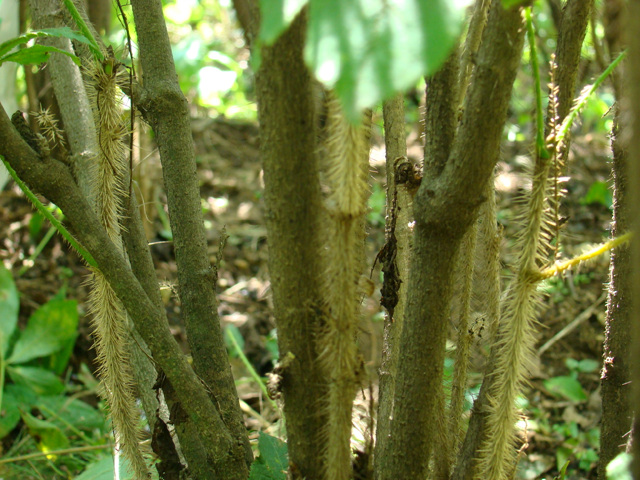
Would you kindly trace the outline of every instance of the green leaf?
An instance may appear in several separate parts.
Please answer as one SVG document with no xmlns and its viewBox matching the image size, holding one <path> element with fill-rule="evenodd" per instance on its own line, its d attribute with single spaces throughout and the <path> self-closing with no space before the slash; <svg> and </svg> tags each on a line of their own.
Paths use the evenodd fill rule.
<svg viewBox="0 0 640 480">
<path fill-rule="evenodd" d="M 52 300 L 38 309 L 30 318 L 26 327 L 22 332 L 7 363 L 15 364 L 27 362 L 35 358 L 44 357 L 61 350 L 76 339 L 78 321 L 77 302 L 70 300 Z"/>
<path fill-rule="evenodd" d="M 71 53 L 56 47 L 36 44 L 30 47 L 19 50 L 18 51 L 0 58 L 0 64 L 10 61 L 18 63 L 22 65 L 35 65 L 47 62 L 52 51 L 66 55 L 72 59 L 76 65 L 80 66 L 81 62 L 77 56 Z"/>
<path fill-rule="evenodd" d="M 244 339 L 238 328 L 234 324 L 229 324 L 226 328 L 225 343 L 227 347 L 228 351 L 232 357 L 236 357 L 239 355 L 238 350 L 242 352 L 244 348 Z M 233 337 L 233 340 L 230 338 L 228 337 Z M 235 345 L 233 341 L 235 339 Z"/>
<path fill-rule="evenodd" d="M 22 418 L 26 425 L 31 435 L 37 440 L 40 449 L 44 452 L 66 448 L 69 446 L 69 440 L 60 429 L 49 421 L 39 419 L 26 412 L 21 412 Z"/>
<path fill-rule="evenodd" d="M 570 376 L 558 376 L 544 381 L 545 388 L 555 395 L 576 403 L 587 400 L 587 397 L 581 385 L 578 380 Z"/>
<path fill-rule="evenodd" d="M 80 400 L 59 395 L 54 396 L 45 396 L 39 397 L 35 405 L 42 413 L 46 418 L 57 424 L 55 419 L 59 418 L 64 422 L 84 431 L 105 430 L 105 417 L 100 411 L 84 402 Z"/>
<path fill-rule="evenodd" d="M 334 88 L 351 122 L 358 123 L 363 109 L 370 107 L 400 91 L 410 88 L 424 75 L 433 74 L 443 63 L 451 51 L 461 31 L 467 0 L 454 1 L 442 0 L 404 0 L 393 2 L 381 0 L 315 0 L 310 3 L 307 43 L 305 50 L 305 60 L 319 81 L 329 88 Z"/>
<path fill-rule="evenodd" d="M 11 274 L 1 263 L 0 265 L 0 357 L 0 361 L 3 360 L 6 354 L 10 339 L 16 328 L 18 318 L 19 302 L 19 295 Z"/>
<path fill-rule="evenodd" d="M 573 450 L 569 448 L 560 446 L 556 451 L 556 467 L 560 472 L 564 468 L 566 471 L 566 465 L 570 464 L 570 459 L 573 453 Z"/>
<path fill-rule="evenodd" d="M 599 370 L 601 364 L 599 361 L 592 359 L 583 359 L 578 362 L 577 367 L 577 371 L 584 373 L 590 373 Z"/>
<path fill-rule="evenodd" d="M 22 405 L 18 399 L 7 391 L 6 390 L 3 394 L 2 410 L 0 412 L 0 439 L 2 439 L 12 431 L 20 421 L 20 412 L 19 407 Z"/>
<path fill-rule="evenodd" d="M 513 7 L 519 6 L 525 3 L 527 1 L 525 0 L 502 0 L 502 4 L 505 9 L 509 9 Z"/>
<path fill-rule="evenodd" d="M 610 209 L 612 208 L 613 199 L 611 190 L 606 182 L 598 181 L 594 181 L 591 185 L 586 195 L 579 200 L 582 205 L 588 205 L 598 203 Z"/>
<path fill-rule="evenodd" d="M 34 392 L 24 386 L 13 384 L 5 385 L 3 393 L 3 400 L 2 407 L 0 411 L 0 438 L 6 436 L 18 423 L 20 419 L 20 409 L 29 409 L 35 404 L 37 397 Z"/>
<path fill-rule="evenodd" d="M 44 37 L 63 37 L 81 42 L 91 46 L 91 41 L 78 32 L 74 31 L 67 27 L 61 27 L 59 28 L 54 28 L 31 31 L 9 40 L 0 44 L 0 59 L 16 47 L 27 43 L 33 39 Z"/>
<path fill-rule="evenodd" d="M 615 457 L 606 467 L 606 476 L 608 480 L 632 480 L 633 478 L 630 471 L 632 457 L 629 453 L 623 452 Z"/>
<path fill-rule="evenodd" d="M 38 367 L 22 366 L 8 366 L 7 371 L 12 380 L 17 384 L 27 387 L 39 395 L 53 395 L 60 394 L 64 389 L 64 385 L 58 377 L 53 373 Z"/>
<path fill-rule="evenodd" d="M 308 0 L 260 0 L 261 24 L 258 39 L 268 44 L 273 43 L 286 29 L 300 11 L 308 2 Z"/>
<path fill-rule="evenodd" d="M 83 473 L 73 479 L 75 480 L 114 480 L 114 459 L 110 456 L 104 456 L 89 465 Z M 133 474 L 126 460 L 120 457 L 120 480 L 133 480 Z M 156 480 L 159 478 L 156 470 L 152 468 L 152 479 Z"/>
<path fill-rule="evenodd" d="M 288 456 L 286 443 L 276 438 L 261 432 L 260 432 L 258 444 L 260 455 L 253 463 L 250 471 L 249 480 L 286 480 L 287 477 L 286 472 L 288 468 Z"/>
</svg>

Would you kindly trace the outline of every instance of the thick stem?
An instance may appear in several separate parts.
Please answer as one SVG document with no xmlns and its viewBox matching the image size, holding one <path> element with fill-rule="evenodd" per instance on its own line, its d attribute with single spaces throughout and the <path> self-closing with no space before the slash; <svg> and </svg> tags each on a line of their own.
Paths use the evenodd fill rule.
<svg viewBox="0 0 640 480">
<path fill-rule="evenodd" d="M 630 132 L 628 149 L 630 162 L 629 189 L 631 193 L 630 204 L 631 208 L 630 217 L 633 221 L 631 227 L 634 232 L 634 236 L 631 247 L 631 256 L 633 264 L 633 272 L 631 297 L 633 301 L 630 321 L 633 326 L 632 334 L 631 355 L 632 402 L 631 407 L 635 414 L 634 418 L 632 446 L 633 462 L 631 470 L 634 478 L 640 478 L 640 442 L 637 437 L 640 427 L 640 420 L 638 414 L 640 410 L 640 0 L 630 0 L 627 21 L 627 39 L 629 43 L 629 57 L 626 72 L 625 84 L 628 94 L 626 105 L 628 109 L 628 115 Z"/>
<path fill-rule="evenodd" d="M 316 155 L 316 138 L 312 80 L 302 57 L 306 21 L 302 13 L 272 47 L 262 48 L 262 63 L 256 79 L 258 109 L 261 131 L 261 149 L 264 169 L 266 218 L 269 247 L 269 267 L 281 357 L 294 358 L 283 367 L 282 382 L 287 423 L 290 474 L 292 479 L 322 479 L 324 468 L 321 455 L 326 414 L 320 408 L 327 394 L 327 379 L 323 378 L 319 369 L 317 337 L 323 325 L 321 276 L 322 275 L 318 217 L 321 209 L 321 196 Z"/>
<path fill-rule="evenodd" d="M 625 450 L 627 435 L 631 427 L 630 396 L 630 344 L 628 336 L 632 328 L 631 321 L 631 288 L 632 264 L 629 250 L 626 245 L 611 251 L 610 277 L 608 295 L 604 346 L 603 351 L 603 367 L 601 375 L 602 416 L 601 425 L 600 450 L 598 469 L 598 479 L 607 480 L 606 467 L 617 454 Z M 612 138 L 614 189 L 613 219 L 611 237 L 628 232 L 631 224 L 629 215 L 628 168 L 627 150 L 620 144 L 625 135 L 619 127 L 620 109 L 616 108 L 616 124 Z"/>
<path fill-rule="evenodd" d="M 378 459 L 383 466 L 377 476 L 382 479 L 425 478 L 427 474 L 429 453 L 433 445 L 436 422 L 434 416 L 437 391 L 441 386 L 454 260 L 465 232 L 471 225 L 483 200 L 483 189 L 494 168 L 513 83 L 519 62 L 523 40 L 522 18 L 518 9 L 504 10 L 500 0 L 494 0 L 466 102 L 461 126 L 450 154 L 443 162 L 440 154 L 430 157 L 425 167 L 426 173 L 414 202 L 416 221 L 414 240 L 414 257 L 409 279 L 409 296 L 404 327 L 400 339 L 402 354 L 399 359 L 396 387 L 396 413 L 391 423 L 390 447 L 387 458 Z"/>
<path fill-rule="evenodd" d="M 178 83 L 161 2 L 154 0 L 135 0 L 132 4 L 138 38 L 143 76 L 143 91 L 138 105 L 155 132 L 162 164 L 178 272 L 179 294 L 190 348 L 197 374 L 207 385 L 226 426 L 244 451 L 244 457 L 248 467 L 253 459 L 224 342 L 217 310 L 213 272 L 208 256 L 199 192 L 199 183 L 197 174 L 188 105 Z M 172 383 L 178 392 L 177 385 Z"/>
</svg>

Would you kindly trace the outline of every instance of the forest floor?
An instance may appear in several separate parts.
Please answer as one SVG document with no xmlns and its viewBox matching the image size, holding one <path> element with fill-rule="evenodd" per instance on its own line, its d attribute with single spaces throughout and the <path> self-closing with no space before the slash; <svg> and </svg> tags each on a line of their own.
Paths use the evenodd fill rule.
<svg viewBox="0 0 640 480">
<path fill-rule="evenodd" d="M 604 328 L 608 256 L 545 284 L 546 293 L 540 316 L 537 364 L 523 405 L 528 445 L 521 458 L 518 479 L 552 478 L 566 459 L 570 461 L 567 478 L 594 478 L 600 413 L 599 376 Z M 211 260 L 215 264 L 223 226 L 228 236 L 219 270 L 219 311 L 224 328 L 243 344 L 243 351 L 260 376 L 268 373 L 278 359 L 267 267 L 267 241 L 264 223 L 257 126 L 249 124 L 195 118 L 193 125 L 201 183 L 201 193 Z M 80 332 L 70 364 L 76 373 L 84 362 L 95 368 L 85 301 L 87 271 L 73 253 L 55 235 L 33 262 L 26 260 L 50 227 L 40 227 L 30 204 L 13 184 L 0 193 L 0 260 L 13 274 L 20 293 L 20 317 L 22 327 L 32 313 L 65 286 L 69 297 L 79 300 L 81 316 Z M 607 239 L 611 218 L 609 185 L 610 175 L 608 139 L 603 135 L 575 135 L 568 166 L 568 192 L 560 213 L 566 218 L 562 254 L 566 258 Z M 152 221 L 147 225 L 158 276 L 164 287 L 165 306 L 176 338 L 187 349 L 180 317 L 180 305 L 172 287 L 176 281 L 176 270 L 162 192 L 157 188 L 161 176 L 154 152 L 144 156 L 145 174 L 139 188 L 146 194 L 144 216 Z M 521 145 L 506 146 L 497 170 L 498 220 L 505 230 L 501 257 L 506 277 L 515 257 L 514 234 L 518 231 L 516 198 L 526 187 L 526 168 L 529 160 Z M 384 148 L 379 135 L 374 135 L 371 163 L 372 195 L 368 217 L 367 272 L 384 241 Z M 247 425 L 252 431 L 265 430 L 278 434 L 277 414 L 265 399 L 230 342 L 230 354 L 240 396 L 247 406 Z M 380 274 L 377 266 L 373 278 L 376 282 L 375 294 L 364 301 L 360 340 L 373 382 L 380 359 L 383 313 L 379 303 Z M 419 162 L 421 155 L 418 134 L 411 134 L 409 156 Z M 475 366 L 468 386 L 470 399 L 477 389 L 480 373 Z M 564 337 L 559 332 L 572 325 Z M 359 411 L 370 408 L 363 401 Z"/>
</svg>

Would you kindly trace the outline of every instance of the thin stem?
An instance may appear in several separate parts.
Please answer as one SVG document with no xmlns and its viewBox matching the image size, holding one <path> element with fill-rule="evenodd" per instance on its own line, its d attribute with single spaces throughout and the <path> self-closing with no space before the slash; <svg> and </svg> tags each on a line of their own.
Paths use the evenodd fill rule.
<svg viewBox="0 0 640 480">
<path fill-rule="evenodd" d="M 0 464 L 15 463 L 13 462 L 24 461 L 34 459 L 43 459 L 47 460 L 49 456 L 55 456 L 72 454 L 98 450 L 110 449 L 113 445 L 107 444 L 99 445 L 77 447 L 43 452 L 38 452 L 20 456 L 0 459 Z"/>
<path fill-rule="evenodd" d="M 50 221 L 50 222 L 56 229 L 69 243 L 76 251 L 86 261 L 88 265 L 98 270 L 98 266 L 97 264 L 89 252 L 84 249 L 73 237 L 57 218 L 55 218 L 52 214 L 33 193 L 29 188 L 18 176 L 15 171 L 7 161 L 1 155 L 0 157 L 11 176 L 27 197 L 41 214 Z"/>
</svg>

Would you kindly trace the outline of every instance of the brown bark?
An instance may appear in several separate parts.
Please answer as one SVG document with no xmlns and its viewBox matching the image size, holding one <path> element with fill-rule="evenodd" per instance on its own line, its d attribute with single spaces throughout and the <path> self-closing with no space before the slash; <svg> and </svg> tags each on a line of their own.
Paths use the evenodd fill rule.
<svg viewBox="0 0 640 480">
<path fill-rule="evenodd" d="M 476 217 L 478 208 L 484 200 L 483 189 L 494 168 L 513 83 L 520 59 L 524 31 L 519 9 L 504 10 L 500 0 L 492 4 L 471 83 L 459 132 L 446 161 L 427 159 L 424 178 L 414 201 L 415 226 L 413 260 L 409 280 L 409 296 L 404 327 L 400 339 L 401 351 L 396 382 L 396 412 L 392 421 L 389 454 L 387 458 L 380 459 L 378 479 L 411 478 L 425 478 L 427 474 L 429 453 L 434 441 L 436 393 L 441 384 L 454 262 L 463 236 Z M 439 135 L 436 129 L 427 135 Z M 434 159 L 442 158 L 439 153 Z"/>
<path fill-rule="evenodd" d="M 611 252 L 610 276 L 608 296 L 601 382 L 602 411 L 600 445 L 600 455 L 598 467 L 598 478 L 606 480 L 606 466 L 619 453 L 625 450 L 627 435 L 631 426 L 629 371 L 629 354 L 630 346 L 628 334 L 631 329 L 631 261 L 630 252 L 627 246 L 621 246 Z M 615 237 L 628 232 L 630 227 L 627 153 L 623 145 L 624 133 L 621 129 L 619 108 L 617 109 L 612 141 L 614 188 L 614 208 L 611 236 Z"/>
<path fill-rule="evenodd" d="M 266 219 L 269 248 L 269 267 L 281 358 L 289 358 L 283 363 L 281 387 L 284 396 L 291 478 L 312 480 L 323 478 L 321 433 L 326 419 L 322 403 L 326 397 L 328 380 L 321 377 L 318 364 L 317 337 L 323 322 L 319 230 L 319 214 L 321 207 L 321 197 L 316 156 L 316 134 L 314 109 L 312 96 L 313 86 L 310 74 L 303 61 L 302 53 L 306 20 L 303 12 L 273 46 L 262 48 L 262 63 L 256 79 L 261 146 L 264 168 Z"/>
<path fill-rule="evenodd" d="M 628 93 L 627 101 L 629 128 L 630 130 L 628 148 L 630 163 L 629 189 L 631 193 L 630 204 L 631 208 L 630 217 L 633 221 L 632 227 L 634 234 L 631 246 L 631 253 L 633 270 L 631 298 L 633 298 L 631 318 L 632 332 L 631 361 L 632 371 L 631 376 L 633 392 L 631 410 L 635 412 L 633 430 L 632 449 L 633 459 L 632 470 L 633 478 L 640 479 L 640 443 L 637 438 L 637 434 L 640 430 L 640 421 L 638 417 L 640 410 L 640 0 L 630 0 L 627 21 L 627 35 L 629 54 L 625 81 Z"/>
<path fill-rule="evenodd" d="M 411 235 L 407 226 L 412 219 L 411 210 L 412 197 L 404 188 L 397 185 L 395 177 L 396 159 L 407 155 L 405 123 L 404 94 L 399 94 L 383 103 L 387 177 L 387 212 L 385 242 L 397 249 L 395 257 L 396 266 L 386 267 L 394 269 L 397 265 L 397 273 L 401 283 L 397 290 L 398 299 L 391 319 L 391 314 L 386 316 L 384 326 L 382 360 L 379 373 L 378 418 L 376 434 L 377 439 L 386 438 L 390 436 L 390 421 L 393 416 L 394 407 L 393 402 L 398 358 L 399 336 L 403 325 L 408 272 L 408 264 L 410 257 L 410 239 Z M 384 449 L 389 445 L 385 440 L 376 442 L 374 459 L 384 458 L 388 455 Z"/>
<path fill-rule="evenodd" d="M 197 375 L 207 386 L 225 424 L 238 444 L 242 446 L 247 467 L 252 463 L 252 455 L 224 342 L 218 315 L 213 269 L 209 260 L 203 222 L 189 112 L 187 102 L 179 87 L 161 3 L 153 0 L 138 0 L 132 2 L 140 51 L 140 60 L 143 72 L 143 87 L 138 104 L 155 133 L 162 163 L 178 271 L 178 288 L 189 344 Z"/>
<path fill-rule="evenodd" d="M 559 31 L 556 52 L 556 61 L 558 65 L 555 78 L 556 84 L 560 87 L 558 98 L 558 115 L 561 120 L 567 115 L 573 103 L 576 87 L 576 81 L 582 46 L 586 33 L 586 29 L 595 0 L 569 0 L 564 6 L 561 25 Z"/>
</svg>

